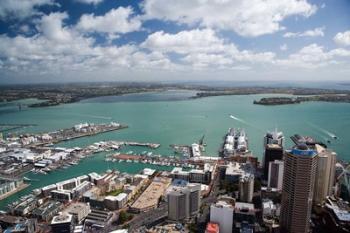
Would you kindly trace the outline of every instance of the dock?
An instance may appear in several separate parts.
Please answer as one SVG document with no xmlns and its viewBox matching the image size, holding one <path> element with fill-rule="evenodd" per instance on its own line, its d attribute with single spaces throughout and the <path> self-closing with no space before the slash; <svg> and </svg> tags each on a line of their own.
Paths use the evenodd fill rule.
<svg viewBox="0 0 350 233">
<path fill-rule="evenodd" d="M 23 184 L 13 190 L 2 195 L 0 195 L 0 201 L 7 198 L 8 197 L 28 187 L 29 185 L 30 187 L 30 184 L 24 183 Z"/>
<path fill-rule="evenodd" d="M 93 136 L 99 134 L 117 130 L 128 128 L 128 125 L 123 125 L 116 123 L 112 122 L 109 124 L 90 124 L 86 123 L 77 125 L 71 128 L 63 129 L 51 132 L 28 135 L 19 135 L 21 144 L 26 148 L 43 146 L 55 144 L 59 143 L 63 141 L 67 141 L 83 137 Z"/>
<path fill-rule="evenodd" d="M 108 158 L 106 158 L 106 161 L 119 162 L 130 162 L 137 163 L 150 164 L 164 166 L 180 167 L 191 168 L 197 168 L 201 167 L 206 163 L 215 163 L 216 161 L 217 160 L 205 159 L 198 159 L 198 160 L 187 158 L 183 158 L 172 156 L 155 156 L 141 155 L 119 154 L 120 153 L 112 155 Z"/>
</svg>

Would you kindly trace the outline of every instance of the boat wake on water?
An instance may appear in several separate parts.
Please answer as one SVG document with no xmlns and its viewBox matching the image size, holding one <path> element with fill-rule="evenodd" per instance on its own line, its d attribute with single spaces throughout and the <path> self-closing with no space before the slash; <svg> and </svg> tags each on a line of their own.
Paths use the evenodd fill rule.
<svg viewBox="0 0 350 233">
<path fill-rule="evenodd" d="M 308 123 L 311 127 L 319 131 L 320 132 L 321 132 L 330 137 L 334 139 L 337 139 L 337 136 L 333 133 L 321 127 L 311 123 Z"/>
<path fill-rule="evenodd" d="M 233 115 L 230 115 L 230 118 L 242 123 L 246 125 L 256 129 L 260 131 L 264 132 L 263 130 L 251 124 L 244 120 Z"/>
<path fill-rule="evenodd" d="M 70 115 L 80 116 L 93 118 L 100 119 L 108 120 L 112 120 L 112 117 L 104 116 L 93 115 L 85 114 L 72 114 Z"/>
<path fill-rule="evenodd" d="M 245 123 L 247 123 L 245 121 L 239 118 L 232 115 L 230 115 L 230 119 L 231 118 L 240 122 Z"/>
</svg>

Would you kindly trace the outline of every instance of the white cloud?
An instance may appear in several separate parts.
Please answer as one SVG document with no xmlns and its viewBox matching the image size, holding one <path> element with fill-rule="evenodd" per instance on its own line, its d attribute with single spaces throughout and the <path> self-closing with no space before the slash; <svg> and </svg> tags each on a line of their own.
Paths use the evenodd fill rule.
<svg viewBox="0 0 350 233">
<path fill-rule="evenodd" d="M 104 1 L 105 0 L 75 0 L 75 1 L 86 4 L 91 4 L 96 5 Z"/>
<path fill-rule="evenodd" d="M 288 48 L 287 44 L 282 44 L 280 47 L 281 52 L 282 51 L 284 51 L 288 50 Z"/>
<path fill-rule="evenodd" d="M 155 50 L 165 52 L 175 52 L 181 54 L 185 54 L 191 52 L 218 52 L 222 51 L 226 48 L 224 44 L 223 40 L 218 38 L 213 30 L 209 29 L 204 29 L 202 30 L 198 29 L 188 31 L 182 31 L 176 34 L 169 34 L 162 31 L 158 31 L 149 35 L 145 41 L 140 46 L 151 50 Z"/>
<path fill-rule="evenodd" d="M 96 16 L 93 14 L 86 14 L 82 15 L 77 25 L 78 29 L 84 32 L 95 32 L 106 33 L 110 35 L 114 35 L 120 33 L 126 33 L 134 31 L 140 30 L 141 26 L 141 22 L 138 18 L 133 16 L 133 9 L 130 7 L 118 7 L 120 8 L 113 9 L 108 12 L 104 15 L 100 16 Z"/>
<path fill-rule="evenodd" d="M 70 31 L 62 26 L 64 20 L 68 18 L 68 14 L 66 12 L 62 13 L 56 12 L 49 15 L 47 15 L 43 16 L 40 21 L 39 29 L 47 39 L 58 42 L 69 42 L 72 40 L 72 36 Z"/>
<path fill-rule="evenodd" d="M 7 18 L 18 18 L 23 19 L 38 13 L 37 8 L 38 7 L 45 5 L 55 5 L 54 0 L 1 0 L 0 5 L 0 19 L 2 18 L 6 19 Z"/>
<path fill-rule="evenodd" d="M 203 27 L 207 27 L 228 30 L 232 30 L 243 36 L 253 37 L 276 32 L 285 28 L 279 24 L 286 18 L 290 16 L 297 15 L 308 17 L 315 13 L 317 9 L 316 5 L 311 5 L 305 0 L 236 0 L 232 1 L 228 0 L 215 0 L 211 1 L 195 0 L 179 0 L 175 1 L 163 0 L 146 0 L 142 5 L 145 19 L 158 19 L 172 21 L 183 24 L 194 25 L 198 24 Z"/>
<path fill-rule="evenodd" d="M 210 29 L 193 29 L 195 30 L 181 31 L 175 34 L 169 34 L 162 31 L 159 31 L 149 35 L 145 41 L 141 45 L 141 47 L 146 48 L 152 51 L 157 51 L 165 53 L 172 52 L 185 56 L 180 59 L 185 65 L 189 65 L 198 68 L 210 67 L 221 68 L 226 68 L 230 69 L 234 66 L 238 66 L 244 63 L 252 64 L 257 63 L 270 63 L 276 54 L 269 52 L 257 53 L 247 50 L 240 51 L 234 44 L 225 42 L 225 40 L 218 37 L 214 30 Z"/>
<path fill-rule="evenodd" d="M 319 37 L 317 36 L 323 37 L 324 35 L 324 33 L 325 27 L 319 27 L 311 30 L 309 30 L 302 32 L 286 32 L 283 36 L 283 37 L 288 38 L 305 37 Z"/>
<path fill-rule="evenodd" d="M 293 67 L 312 68 L 316 68 L 334 64 L 339 64 L 343 62 L 342 58 L 350 59 L 350 50 L 340 49 L 335 49 L 327 51 L 324 48 L 324 47 L 314 43 L 304 47 L 294 54 L 290 54 L 287 59 L 282 59 L 276 60 L 276 64 L 285 66 L 286 67 Z"/>
<path fill-rule="evenodd" d="M 3 72 L 14 72 L 19 76 L 32 74 L 33 76 L 45 73 L 46 75 L 50 75 L 54 74 L 58 75 L 67 74 L 74 71 L 81 73 L 85 73 L 93 71 L 114 73 L 119 69 L 137 68 L 148 69 L 174 69 L 175 65 L 165 56 L 161 53 L 149 52 L 151 53 L 143 53 L 136 45 L 124 45 L 120 46 L 110 45 L 106 46 L 96 45 L 93 37 L 88 37 L 76 30 L 74 26 L 66 26 L 64 20 L 68 18 L 67 13 L 52 13 L 42 17 L 38 22 L 37 26 L 39 33 L 32 36 L 27 37 L 19 35 L 14 37 L 10 37 L 4 34 L 0 35 L 0 40 L 1 68 Z"/>
<path fill-rule="evenodd" d="M 280 76 L 292 74 L 291 70 L 300 70 L 295 68 L 303 68 L 301 73 L 315 70 L 320 67 L 329 67 L 336 66 L 337 71 L 349 64 L 350 60 L 350 50 L 343 48 L 329 50 L 319 44 L 313 44 L 306 46 L 284 58 L 279 58 L 274 52 L 266 51 L 256 51 L 240 48 L 233 42 L 223 37 L 219 32 L 209 28 L 205 28 L 180 31 L 176 33 L 170 33 L 159 31 L 149 34 L 141 44 L 126 44 L 118 46 L 111 44 L 97 44 L 94 35 L 82 29 L 76 25 L 67 25 L 69 15 L 64 12 L 57 12 L 46 15 L 35 21 L 36 25 L 36 34 L 31 33 L 12 37 L 4 34 L 0 35 L 0 70 L 2 74 L 16 74 L 13 76 L 33 76 L 42 75 L 46 77 L 69 77 L 74 78 L 79 74 L 83 79 L 89 75 L 99 77 L 113 77 L 117 75 L 131 78 L 137 71 L 143 74 L 148 71 L 150 76 L 163 74 L 168 78 L 172 70 L 180 73 L 173 73 L 175 78 L 180 74 L 207 74 L 212 72 L 224 74 L 231 78 L 231 72 L 239 72 L 252 75 L 265 73 L 269 74 L 277 71 L 288 70 Z M 119 33 L 106 33 L 108 37 L 118 36 Z M 279 48 L 284 51 L 289 47 L 283 43 Z M 96 18 L 100 16 L 92 16 Z"/>
<path fill-rule="evenodd" d="M 338 45 L 345 46 L 349 46 L 350 44 L 350 31 L 344 31 L 346 32 L 341 32 L 337 33 L 333 39 Z"/>
</svg>

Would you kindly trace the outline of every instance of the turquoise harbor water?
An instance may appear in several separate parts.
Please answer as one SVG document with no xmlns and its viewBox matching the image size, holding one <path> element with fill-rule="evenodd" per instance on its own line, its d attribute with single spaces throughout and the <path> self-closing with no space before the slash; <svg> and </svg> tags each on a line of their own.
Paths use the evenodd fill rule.
<svg viewBox="0 0 350 233">
<path fill-rule="evenodd" d="M 191 144 L 198 141 L 204 134 L 207 145 L 205 154 L 216 157 L 222 142 L 223 138 L 229 127 L 245 128 L 249 139 L 249 147 L 257 157 L 261 158 L 263 152 L 262 145 L 264 133 L 277 127 L 285 134 L 287 146 L 291 146 L 290 136 L 296 133 L 312 136 L 322 141 L 331 140 L 329 147 L 338 153 L 339 158 L 349 160 L 348 150 L 350 143 L 350 139 L 347 135 L 350 131 L 350 104 L 340 103 L 311 102 L 294 105 L 274 106 L 253 105 L 253 100 L 272 95 L 258 95 L 224 96 L 195 99 L 186 99 L 195 92 L 183 91 L 168 91 L 160 93 L 145 93 L 114 97 L 102 97 L 86 100 L 76 103 L 44 108 L 24 108 L 21 112 L 12 104 L 0 105 L 0 124 L 33 124 L 37 126 L 22 129 L 16 132 L 43 132 L 70 127 L 77 123 L 86 122 L 102 123 L 113 121 L 127 124 L 130 128 L 98 135 L 91 137 L 81 138 L 58 145 L 68 147 L 85 146 L 101 140 L 117 140 L 161 143 L 161 147 L 155 150 L 151 150 L 154 154 L 169 155 L 174 154 L 168 145 L 173 144 Z M 62 180 L 95 171 L 100 172 L 113 168 L 123 171 L 134 173 L 145 167 L 152 167 L 151 165 L 104 162 L 105 153 L 101 153 L 92 157 L 82 160 L 80 164 L 64 170 L 58 170 L 47 175 L 33 174 L 25 175 L 33 179 L 30 187 L 0 202 L 0 208 L 22 195 L 29 193 L 33 189 Z M 137 152 L 146 150 L 145 148 L 125 148 Z M 337 135 L 337 140 L 330 139 L 329 133 Z M 230 119 L 231 114 L 240 120 Z"/>
</svg>

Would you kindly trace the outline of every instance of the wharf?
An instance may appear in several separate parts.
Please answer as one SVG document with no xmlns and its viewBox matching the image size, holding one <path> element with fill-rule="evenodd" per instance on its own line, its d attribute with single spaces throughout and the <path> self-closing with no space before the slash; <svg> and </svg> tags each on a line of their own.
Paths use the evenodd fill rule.
<svg viewBox="0 0 350 233">
<path fill-rule="evenodd" d="M 204 163 L 213 163 L 217 162 L 214 160 L 196 160 L 184 158 L 180 158 L 172 156 L 153 156 L 141 155 L 119 154 L 115 154 L 106 159 L 107 160 L 123 162 L 123 161 L 128 162 L 140 163 L 157 165 L 168 166 L 179 166 L 191 168 L 198 168 L 204 166 Z"/>
<path fill-rule="evenodd" d="M 32 147 L 43 146 L 51 144 L 56 144 L 63 141 L 67 141 L 83 137 L 92 136 L 99 134 L 117 130 L 128 128 L 128 126 L 126 125 L 107 125 L 103 124 L 105 125 L 97 125 L 95 130 L 86 132 L 75 132 L 72 128 L 68 129 L 65 129 L 50 133 L 47 134 L 53 138 L 51 140 L 41 141 L 40 142 L 26 145 L 26 147 Z"/>
<path fill-rule="evenodd" d="M 141 146 L 148 147 L 152 149 L 156 149 L 160 147 L 160 144 L 156 143 L 148 143 L 132 142 L 125 142 L 122 144 L 130 146 Z"/>
<path fill-rule="evenodd" d="M 29 186 L 31 185 L 29 184 L 23 183 L 23 184 L 13 190 L 2 195 L 0 195 L 0 201 L 20 191 L 28 187 Z"/>
</svg>

